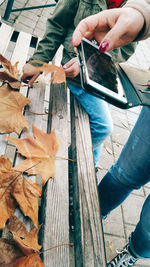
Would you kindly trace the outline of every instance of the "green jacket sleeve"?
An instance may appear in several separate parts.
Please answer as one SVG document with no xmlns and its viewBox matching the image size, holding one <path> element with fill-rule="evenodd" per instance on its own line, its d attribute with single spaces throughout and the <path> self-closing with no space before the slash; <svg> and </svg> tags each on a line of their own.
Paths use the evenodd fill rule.
<svg viewBox="0 0 150 267">
<path fill-rule="evenodd" d="M 122 62 L 127 61 L 130 56 L 132 56 L 132 55 L 134 52 L 137 45 L 137 43 L 135 42 L 131 42 L 133 43 L 130 43 L 120 48 L 115 49 L 109 52 L 112 55 L 114 62 L 118 63 Z"/>
<path fill-rule="evenodd" d="M 63 0 L 59 1 L 56 7 L 52 16 L 47 21 L 46 30 L 44 35 L 42 39 L 39 43 L 36 51 L 33 56 L 30 60 L 38 60 L 42 61 L 47 62 L 51 61 L 59 47 L 63 42 L 67 34 L 67 32 L 69 28 L 69 26 L 73 24 L 74 18 L 77 11 L 78 5 L 78 0 L 73 0 L 65 1 L 67 0 Z"/>
</svg>

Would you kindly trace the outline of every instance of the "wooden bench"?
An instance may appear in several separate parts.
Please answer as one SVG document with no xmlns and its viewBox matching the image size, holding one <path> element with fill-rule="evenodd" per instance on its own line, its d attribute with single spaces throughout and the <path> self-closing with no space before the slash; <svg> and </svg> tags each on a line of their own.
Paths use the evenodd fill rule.
<svg viewBox="0 0 150 267">
<path fill-rule="evenodd" d="M 70 146 L 73 162 L 63 159 L 55 159 L 55 178 L 49 180 L 42 190 L 43 192 L 40 206 L 39 207 L 39 224 L 42 223 L 39 238 L 44 250 L 55 246 L 57 247 L 42 254 L 45 267 L 72 267 L 76 266 L 93 267 L 106 267 L 106 262 L 102 226 L 99 205 L 94 165 L 88 115 L 74 97 L 69 95 L 69 90 L 66 95 L 63 85 L 50 85 L 49 80 L 41 76 L 38 82 L 34 84 L 33 88 L 21 87 L 20 92 L 29 98 L 31 102 L 28 109 L 42 114 L 47 110 L 52 113 L 44 116 L 24 113 L 30 127 L 29 134 L 32 134 L 32 125 L 33 125 L 45 132 L 50 133 L 53 128 L 60 141 L 60 145 L 57 156 L 68 158 L 68 149 Z M 0 52 L 14 64 L 18 60 L 20 71 L 26 61 L 33 53 L 39 40 L 27 33 L 15 31 L 12 27 L 2 23 L 0 29 L 0 36 L 2 36 L 0 44 Z M 7 143 L 4 137 L 4 134 L 0 134 L 0 148 L 1 154 L 9 158 L 16 164 L 20 161 L 20 157 L 16 152 L 16 147 L 9 142 Z M 26 223 L 27 227 L 30 228 L 30 222 L 29 218 L 23 217 L 22 213 L 17 210 L 16 215 Z M 28 176 L 27 179 L 31 179 L 37 182 L 41 183 L 40 176 Z M 59 244 L 75 243 L 73 247 Z M 16 136 L 13 132 L 10 136 Z M 23 132 L 20 137 L 23 138 Z M 57 53 L 56 59 L 59 57 Z"/>
</svg>

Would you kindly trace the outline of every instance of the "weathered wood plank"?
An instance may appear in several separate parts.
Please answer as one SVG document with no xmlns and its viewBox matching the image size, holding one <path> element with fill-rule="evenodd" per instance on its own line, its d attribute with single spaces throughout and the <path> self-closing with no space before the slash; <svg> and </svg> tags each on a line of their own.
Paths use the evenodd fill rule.
<svg viewBox="0 0 150 267">
<path fill-rule="evenodd" d="M 6 24 L 2 23 L 1 27 L 0 28 L 0 37 L 1 41 L 0 46 L 0 53 L 4 55 L 4 54 L 7 49 L 7 47 L 11 38 L 12 34 L 14 30 L 12 27 Z"/>
<path fill-rule="evenodd" d="M 6 146 L 6 142 L 5 138 L 6 134 L 0 134 L 0 155 L 4 155 L 5 154 Z"/>
<path fill-rule="evenodd" d="M 13 64 L 17 62 L 17 61 L 19 62 L 18 67 L 19 70 L 22 70 L 22 68 L 25 63 L 26 62 L 29 49 L 30 42 L 32 37 L 32 35 L 24 32 L 19 32 L 19 36 L 18 36 L 15 48 L 13 52 L 13 54 L 11 58 L 11 63 Z"/>
<path fill-rule="evenodd" d="M 87 267 L 94 266 L 105 267 L 106 265 L 102 228 L 98 198 L 97 188 L 93 158 L 91 138 L 88 115 L 86 113 L 79 103 L 75 100 L 71 94 L 71 123 L 72 135 L 71 139 L 72 147 L 72 158 L 76 160 L 76 164 L 73 164 L 73 169 L 72 176 L 73 174 L 74 192 L 74 209 L 75 239 L 75 266 L 79 267 L 82 266 Z"/>
<path fill-rule="evenodd" d="M 19 61 L 19 68 L 22 69 L 22 67 L 26 60 L 28 52 L 31 39 L 32 35 L 30 34 L 23 33 L 21 32 L 18 37 L 17 40 L 14 51 L 12 53 L 11 59 L 11 63 L 13 64 L 18 61 Z M 3 55 L 7 50 L 7 47 L 10 41 L 12 33 L 14 30 L 13 28 L 5 24 L 2 24 L 0 28 L 0 37 L 2 33 L 3 35 L 2 41 L 3 39 L 3 41 L 0 46 L 0 51 Z M 1 154 L 5 154 L 6 157 L 9 157 L 12 162 L 15 155 L 15 149 L 12 149 L 12 146 L 7 146 L 7 143 L 3 135 L 0 135 L 1 145 Z M 27 86 L 21 88 L 20 91 L 22 93 L 26 96 L 27 92 Z M 5 48 L 4 46 L 5 44 Z"/>
<path fill-rule="evenodd" d="M 55 175 L 54 180 L 50 179 L 47 184 L 45 216 L 44 236 L 43 245 L 44 250 L 57 245 L 65 243 L 69 243 L 69 204 L 68 181 L 68 161 L 64 159 L 55 159 Z M 58 151 L 57 156 L 62 157 L 68 157 L 68 143 L 67 112 L 67 97 L 65 94 L 63 85 L 52 85 L 51 87 L 50 108 L 51 114 L 49 124 L 49 131 L 55 129 L 56 136 L 60 141 L 60 146 Z M 55 267 L 69 267 L 69 246 L 61 246 L 50 251 L 44 254 L 44 263 L 46 267 L 52 266 Z"/>
</svg>

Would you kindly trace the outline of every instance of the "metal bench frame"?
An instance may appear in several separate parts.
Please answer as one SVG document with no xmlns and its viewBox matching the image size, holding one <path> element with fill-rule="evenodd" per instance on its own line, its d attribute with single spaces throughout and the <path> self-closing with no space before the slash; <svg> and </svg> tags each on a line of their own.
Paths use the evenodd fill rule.
<svg viewBox="0 0 150 267">
<path fill-rule="evenodd" d="M 15 9 L 11 9 L 13 8 L 14 0 L 8 0 L 8 1 L 4 15 L 3 19 L 7 21 L 9 20 L 10 14 L 12 12 L 24 11 L 36 9 L 50 7 L 56 6 L 56 3 L 52 4 L 43 5 L 37 6 L 27 7 Z"/>
</svg>

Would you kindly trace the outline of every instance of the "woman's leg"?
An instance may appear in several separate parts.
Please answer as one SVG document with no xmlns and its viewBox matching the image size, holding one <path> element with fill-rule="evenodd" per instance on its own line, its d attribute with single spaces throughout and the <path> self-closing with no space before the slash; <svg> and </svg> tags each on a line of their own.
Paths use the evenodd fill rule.
<svg viewBox="0 0 150 267">
<path fill-rule="evenodd" d="M 140 217 L 140 219 L 136 227 L 134 232 L 132 233 L 129 244 L 130 246 L 131 251 L 133 252 L 135 256 L 140 257 L 146 258 L 150 258 L 150 194 L 145 201 L 145 203 L 144 203 Z"/>
<path fill-rule="evenodd" d="M 125 198 L 130 194 L 133 189 L 138 189 L 145 184 L 150 180 L 150 107 L 144 107 L 141 112 L 136 124 L 130 135 L 129 139 L 124 147 L 118 160 L 114 166 L 112 166 L 108 173 L 104 177 L 98 186 L 99 195 L 101 208 L 102 216 L 106 216 L 109 212 L 122 203 Z"/>
<path fill-rule="evenodd" d="M 111 134 L 113 126 L 109 108 L 109 105 L 104 101 L 98 98 L 87 93 L 81 88 L 69 83 L 67 83 L 68 86 L 70 90 L 75 96 L 84 108 L 88 114 L 89 116 L 90 125 L 92 140 L 93 151 L 94 155 L 94 159 L 95 167 L 98 166 L 99 159 L 102 146 L 103 143 L 107 136 Z"/>
</svg>

